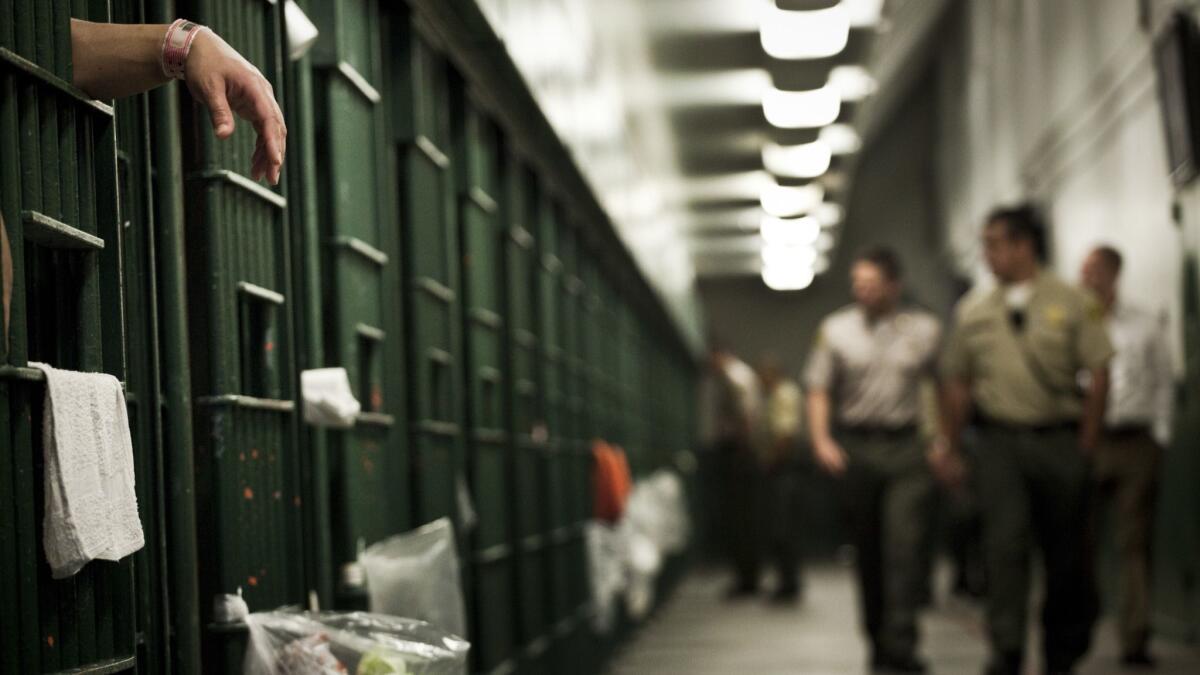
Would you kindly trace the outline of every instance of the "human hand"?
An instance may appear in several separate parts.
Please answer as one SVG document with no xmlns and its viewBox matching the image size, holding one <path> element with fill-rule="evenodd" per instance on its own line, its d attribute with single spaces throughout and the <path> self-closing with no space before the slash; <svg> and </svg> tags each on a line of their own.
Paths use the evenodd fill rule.
<svg viewBox="0 0 1200 675">
<path fill-rule="evenodd" d="M 827 437 L 816 441 L 813 446 L 814 457 L 818 465 L 827 473 L 836 477 L 844 474 L 847 467 L 847 460 L 846 453 L 834 439 Z"/>
<path fill-rule="evenodd" d="M 185 78 L 191 94 L 208 108 L 214 132 L 218 138 L 224 139 L 232 135 L 236 123 L 235 114 L 251 123 L 257 134 L 256 146 L 251 162 L 250 176 L 254 181 L 264 177 L 272 184 L 278 184 L 286 150 L 286 127 L 281 110 L 275 99 L 272 86 L 260 71 L 211 30 L 205 30 L 195 37 L 186 63 Z"/>
<path fill-rule="evenodd" d="M 956 489 L 962 485 L 966 475 L 966 467 L 960 452 L 954 448 L 943 438 L 938 437 L 932 444 L 926 455 L 926 459 L 935 478 L 942 484 L 951 490 Z"/>
</svg>

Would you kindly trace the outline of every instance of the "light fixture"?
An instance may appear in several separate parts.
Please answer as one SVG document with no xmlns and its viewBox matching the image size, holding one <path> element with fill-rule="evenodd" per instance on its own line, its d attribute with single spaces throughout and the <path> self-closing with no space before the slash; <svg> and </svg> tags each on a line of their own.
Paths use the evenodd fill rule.
<svg viewBox="0 0 1200 675">
<path fill-rule="evenodd" d="M 849 23 L 852 28 L 868 28 L 877 26 L 881 20 L 884 0 L 842 0 L 841 5 L 845 10 L 848 16 Z"/>
<path fill-rule="evenodd" d="M 813 217 L 804 217 L 796 219 L 785 219 L 768 216 L 764 218 L 761 225 L 760 234 L 763 241 L 767 246 L 811 246 L 817 242 L 822 233 L 820 223 Z"/>
<path fill-rule="evenodd" d="M 828 255 L 823 253 L 817 256 L 817 258 L 813 266 L 813 270 L 815 274 L 822 274 L 829 270 L 831 263 Z"/>
<path fill-rule="evenodd" d="M 815 274 L 812 268 L 782 269 L 768 267 L 762 270 L 762 279 L 769 289 L 780 291 L 795 291 L 804 289 L 811 285 L 815 278 Z"/>
<path fill-rule="evenodd" d="M 816 238 L 814 244 L 818 252 L 823 253 L 828 253 L 834 246 L 836 242 L 834 236 L 829 231 L 821 231 Z"/>
<path fill-rule="evenodd" d="M 819 89 L 803 91 L 784 91 L 773 87 L 765 92 L 763 98 L 764 115 L 769 123 L 776 127 L 785 129 L 808 128 L 819 128 L 832 123 L 838 118 L 841 108 L 841 100 L 835 89 L 827 85 Z"/>
<path fill-rule="evenodd" d="M 858 134 L 851 125 L 840 124 L 832 124 L 821 129 L 817 143 L 823 144 L 828 149 L 832 155 L 840 155 L 853 154 L 861 148 L 861 140 Z M 828 165 L 824 168 L 828 170 Z"/>
<path fill-rule="evenodd" d="M 769 143 L 763 146 L 762 156 L 765 169 L 778 176 L 807 179 L 817 177 L 828 171 L 833 153 L 827 144 L 820 140 L 799 145 L 783 146 L 776 143 Z"/>
<path fill-rule="evenodd" d="M 821 10 L 807 11 L 792 11 L 779 9 L 772 0 L 769 8 L 764 11 L 760 32 L 761 41 L 764 51 L 773 58 L 784 60 L 817 59 L 833 56 L 844 50 L 848 43 L 851 21 L 849 12 L 840 5 Z"/>
<path fill-rule="evenodd" d="M 768 244 L 763 247 L 761 254 L 764 269 L 770 269 L 774 268 L 791 270 L 802 269 L 812 269 L 818 257 L 818 253 L 812 245 L 772 245 Z"/>
<path fill-rule="evenodd" d="M 858 65 L 840 65 L 831 69 L 826 86 L 837 93 L 841 101 L 855 102 L 865 99 L 876 91 L 877 83 L 873 76 L 863 67 Z"/>
<path fill-rule="evenodd" d="M 824 189 L 816 183 L 797 187 L 783 186 L 773 183 L 764 187 L 761 193 L 760 202 L 764 210 L 770 215 L 782 218 L 794 217 L 802 215 L 820 205 L 824 197 Z"/>
<path fill-rule="evenodd" d="M 820 223 L 823 228 L 830 228 L 840 224 L 844 216 L 844 210 L 840 205 L 830 202 L 825 202 L 815 206 L 812 210 L 811 215 Z"/>
</svg>

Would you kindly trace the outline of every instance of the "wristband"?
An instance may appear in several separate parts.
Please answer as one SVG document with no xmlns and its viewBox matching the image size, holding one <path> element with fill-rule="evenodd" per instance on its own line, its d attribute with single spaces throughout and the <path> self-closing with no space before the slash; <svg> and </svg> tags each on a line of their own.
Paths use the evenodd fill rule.
<svg viewBox="0 0 1200 675">
<path fill-rule="evenodd" d="M 173 79 L 185 80 L 185 73 L 186 61 L 193 41 L 201 32 L 208 29 L 204 26 L 182 19 L 177 19 L 169 27 L 164 38 L 161 54 L 161 64 L 164 74 Z"/>
</svg>

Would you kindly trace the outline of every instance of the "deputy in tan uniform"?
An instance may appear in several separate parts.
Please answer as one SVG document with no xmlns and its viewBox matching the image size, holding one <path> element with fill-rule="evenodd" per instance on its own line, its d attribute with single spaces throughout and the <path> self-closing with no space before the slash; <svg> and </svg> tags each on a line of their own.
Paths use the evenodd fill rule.
<svg viewBox="0 0 1200 675">
<path fill-rule="evenodd" d="M 1048 673 L 1067 673 L 1087 650 L 1097 611 L 1087 524 L 1089 472 L 1088 454 L 1096 445 L 1103 418 L 1108 379 L 1107 365 L 1113 354 L 1097 301 L 1042 269 L 1044 230 L 1032 208 L 997 209 L 987 220 L 982 237 L 986 259 L 999 284 L 992 292 L 962 300 L 942 359 L 944 436 L 935 455 L 935 466 L 945 474 L 957 471 L 962 429 L 973 406 L 979 424 L 980 440 L 976 475 L 983 520 L 985 554 L 988 575 L 987 612 L 992 653 L 988 674 L 1019 674 L 1025 644 L 1031 556 L 1036 541 L 1041 550 L 1046 580 L 1043 619 L 1045 665 Z M 1086 392 L 1077 386 L 1081 372 L 1090 375 Z"/>
<path fill-rule="evenodd" d="M 940 334 L 940 323 L 928 312 L 900 307 L 901 270 L 894 252 L 881 248 L 863 253 L 852 266 L 851 279 L 855 303 L 828 316 L 822 323 L 805 372 L 810 438 L 817 465 L 839 479 L 857 550 L 857 566 L 863 625 L 872 645 L 872 668 L 894 672 L 925 672 L 925 665 L 916 656 L 917 631 L 916 618 L 926 569 L 921 548 L 926 543 L 934 485 L 918 430 L 921 407 L 919 388 L 922 379 L 933 375 Z"/>
</svg>

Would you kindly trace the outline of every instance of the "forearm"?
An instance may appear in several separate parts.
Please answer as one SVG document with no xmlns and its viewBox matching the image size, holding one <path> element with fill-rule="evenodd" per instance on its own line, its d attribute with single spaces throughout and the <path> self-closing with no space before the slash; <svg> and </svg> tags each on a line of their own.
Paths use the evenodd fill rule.
<svg viewBox="0 0 1200 675">
<path fill-rule="evenodd" d="M 1087 390 L 1084 402 L 1083 411 L 1080 421 L 1080 430 L 1081 438 L 1085 447 L 1089 447 L 1099 436 L 1103 424 L 1109 387 L 1109 374 L 1106 367 L 1093 370 L 1090 383 Z"/>
<path fill-rule="evenodd" d="M 830 405 L 828 393 L 823 390 L 814 390 L 809 392 L 806 399 L 809 422 L 810 440 L 814 446 L 831 438 L 830 421 Z"/>
<path fill-rule="evenodd" d="M 169 25 L 146 25 L 94 23 L 72 18 L 71 29 L 73 60 L 73 81 L 76 87 L 96 99 L 114 99 L 150 90 L 167 82 L 169 78 L 163 72 L 160 60 L 164 38 Z"/>
<path fill-rule="evenodd" d="M 969 382 L 959 379 L 948 379 L 943 385 L 941 391 L 940 420 L 941 434 L 952 450 L 958 450 L 962 435 L 971 407 Z"/>
</svg>

